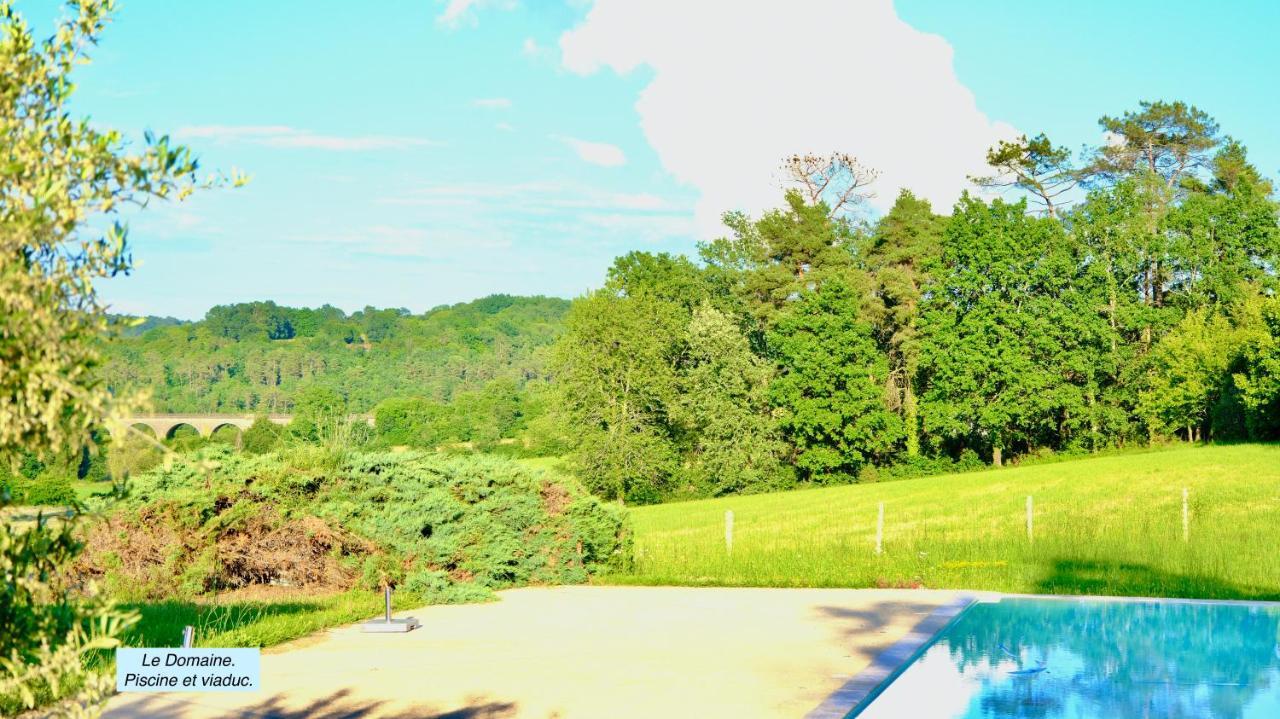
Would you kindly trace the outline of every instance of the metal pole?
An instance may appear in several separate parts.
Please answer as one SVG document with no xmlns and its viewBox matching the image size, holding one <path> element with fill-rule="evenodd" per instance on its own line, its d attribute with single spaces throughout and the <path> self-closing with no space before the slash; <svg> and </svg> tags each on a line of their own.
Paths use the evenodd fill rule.
<svg viewBox="0 0 1280 719">
<path fill-rule="evenodd" d="M 732 510 L 727 510 L 725 514 L 725 536 L 726 554 L 732 554 L 734 518 L 734 514 Z"/>
<path fill-rule="evenodd" d="M 182 637 L 182 648 L 192 648 L 194 640 L 194 627 L 190 625 L 186 625 L 183 630 Z"/>
<path fill-rule="evenodd" d="M 878 512 L 875 551 L 875 555 L 881 555 L 883 551 L 884 508 L 884 503 L 880 502 L 878 506 Z"/>
<path fill-rule="evenodd" d="M 392 589 L 389 583 L 384 588 L 385 610 L 385 621 L 389 624 L 392 620 Z"/>
</svg>

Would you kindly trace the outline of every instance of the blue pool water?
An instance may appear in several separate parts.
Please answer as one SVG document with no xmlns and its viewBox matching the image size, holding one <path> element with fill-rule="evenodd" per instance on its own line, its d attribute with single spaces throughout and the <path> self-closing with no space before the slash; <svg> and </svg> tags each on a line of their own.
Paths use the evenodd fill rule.
<svg viewBox="0 0 1280 719">
<path fill-rule="evenodd" d="M 1280 610 L 1272 606 L 1212 603 L 1039 599 L 1009 599 L 972 605 L 933 640 L 881 693 L 853 715 L 861 719 L 910 718 L 967 719 L 1092 719 L 1143 718 L 1194 719 L 1280 719 Z"/>
</svg>

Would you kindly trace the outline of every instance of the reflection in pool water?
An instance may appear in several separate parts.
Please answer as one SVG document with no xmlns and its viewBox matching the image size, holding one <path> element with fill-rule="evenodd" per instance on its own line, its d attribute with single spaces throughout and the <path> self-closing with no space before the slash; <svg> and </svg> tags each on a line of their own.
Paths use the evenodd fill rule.
<svg viewBox="0 0 1280 719">
<path fill-rule="evenodd" d="M 1007 599 L 973 606 L 943 632 L 915 661 L 857 716 L 861 719 L 920 717 L 947 719 L 1108 719 L 1128 717 L 1183 719 L 1273 719 L 1280 716 L 1280 608 L 1259 605 L 1142 601 Z"/>
</svg>

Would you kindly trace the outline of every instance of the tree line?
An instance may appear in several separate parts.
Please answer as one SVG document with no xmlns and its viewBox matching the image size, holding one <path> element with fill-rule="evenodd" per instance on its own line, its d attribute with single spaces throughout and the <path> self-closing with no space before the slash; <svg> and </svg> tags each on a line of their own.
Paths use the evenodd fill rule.
<svg viewBox="0 0 1280 719">
<path fill-rule="evenodd" d="M 574 301 L 551 360 L 556 412 L 581 477 L 604 496 L 638 502 L 873 479 L 881 473 L 919 473 L 1059 451 L 1086 452 L 1166 440 L 1272 440 L 1280 436 L 1280 302 L 1276 292 L 1280 239 L 1273 185 L 1249 162 L 1245 145 L 1224 133 L 1207 113 L 1181 102 L 1143 102 L 1137 109 L 1098 121 L 1109 141 L 1076 154 L 1041 135 L 999 143 L 987 153 L 993 175 L 972 178 L 982 191 L 964 194 L 946 217 L 906 189 L 879 219 L 868 222 L 862 209 L 873 174 L 847 155 L 789 157 L 783 166 L 793 183 L 781 208 L 754 218 L 735 212 L 724 216 L 730 234 L 699 246 L 698 258 L 637 252 L 616 259 L 602 288 Z"/>
<path fill-rule="evenodd" d="M 523 431 L 528 421 L 541 413 L 540 389 L 546 384 L 545 355 L 561 331 L 569 301 L 556 298 L 495 295 L 470 302 L 436 308 L 417 316 L 404 309 L 366 309 L 348 314 L 335 307 L 293 308 L 266 301 L 214 306 L 201 321 L 185 323 L 157 318 L 115 318 L 117 338 L 103 343 L 104 359 L 96 374 L 115 392 L 123 395 L 145 389 L 155 412 L 312 414 L 313 407 L 326 407 L 338 415 L 372 413 L 386 416 L 412 414 L 405 426 L 386 427 L 398 444 L 429 446 L 450 442 L 487 442 Z"/>
</svg>

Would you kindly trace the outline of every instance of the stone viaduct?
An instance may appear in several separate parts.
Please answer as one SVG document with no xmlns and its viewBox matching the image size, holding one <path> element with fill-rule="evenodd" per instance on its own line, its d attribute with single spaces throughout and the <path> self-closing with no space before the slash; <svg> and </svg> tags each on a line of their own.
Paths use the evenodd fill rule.
<svg viewBox="0 0 1280 719">
<path fill-rule="evenodd" d="M 151 429 L 157 438 L 170 438 L 179 426 L 191 426 L 202 437 L 209 437 L 218 429 L 225 426 L 233 426 L 242 432 L 250 427 L 255 420 L 255 415 L 217 414 L 150 414 L 128 417 L 125 421 L 126 426 L 145 426 Z M 291 415 L 274 414 L 266 417 L 272 422 L 279 425 L 287 425 L 292 419 Z"/>
</svg>

